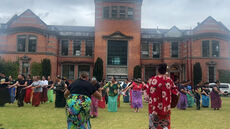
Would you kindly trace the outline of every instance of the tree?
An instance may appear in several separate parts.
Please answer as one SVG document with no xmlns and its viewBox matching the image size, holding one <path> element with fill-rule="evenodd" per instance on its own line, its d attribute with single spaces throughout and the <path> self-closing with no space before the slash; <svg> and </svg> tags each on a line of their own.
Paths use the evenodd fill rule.
<svg viewBox="0 0 230 129">
<path fill-rule="evenodd" d="M 31 75 L 34 76 L 42 76 L 42 64 L 37 62 L 33 62 L 31 65 Z"/>
<path fill-rule="evenodd" d="M 103 75 L 103 60 L 99 57 L 98 57 L 95 63 L 93 71 L 93 76 L 96 77 L 96 78 L 99 82 L 102 81 Z"/>
<path fill-rule="evenodd" d="M 7 76 L 12 76 L 13 78 L 17 78 L 17 76 L 19 73 L 19 61 L 9 61 L 7 62 L 0 57 L 0 73 L 3 73 Z"/>
<path fill-rule="evenodd" d="M 201 80 L 202 82 L 202 70 L 201 66 L 199 62 L 198 62 L 196 63 L 195 64 L 193 70 L 193 79 L 194 85 L 197 85 Z"/>
<path fill-rule="evenodd" d="M 134 67 L 133 77 L 134 79 L 141 78 L 142 73 L 141 68 L 142 67 L 138 65 Z"/>
<path fill-rule="evenodd" d="M 51 72 L 51 66 L 50 59 L 43 59 L 41 63 L 42 65 L 42 75 L 46 77 L 50 76 Z"/>
</svg>

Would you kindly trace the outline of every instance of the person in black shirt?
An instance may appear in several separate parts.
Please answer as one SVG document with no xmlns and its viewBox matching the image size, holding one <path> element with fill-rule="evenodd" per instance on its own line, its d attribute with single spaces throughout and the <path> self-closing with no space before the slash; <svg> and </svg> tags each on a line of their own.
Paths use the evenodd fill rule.
<svg viewBox="0 0 230 129">
<path fill-rule="evenodd" d="M 200 110 L 200 103 L 201 93 L 201 89 L 203 85 L 203 84 L 202 80 L 200 83 L 195 86 L 194 87 L 194 94 L 196 101 L 196 109 L 199 110 Z"/>
<path fill-rule="evenodd" d="M 25 103 L 30 104 L 31 102 L 32 92 L 32 88 L 27 88 L 26 91 L 25 98 L 24 99 Z M 28 75 L 27 78 L 26 82 L 27 80 L 27 86 L 30 86 L 33 82 L 32 77 L 31 79 L 31 75 Z"/>
<path fill-rule="evenodd" d="M 203 87 L 202 88 L 201 92 L 202 100 L 202 107 L 209 107 L 209 94 L 210 92 L 209 87 L 209 83 L 207 82 L 205 82 Z"/>
<path fill-rule="evenodd" d="M 18 103 L 18 107 L 20 107 L 24 106 L 23 100 L 24 100 L 26 90 L 23 88 L 27 87 L 27 82 L 24 75 L 20 74 L 22 75 L 18 75 L 18 79 L 15 84 L 10 87 L 10 88 L 16 86 L 17 87 L 16 94 L 16 100 L 18 101 L 17 105 Z"/>
<path fill-rule="evenodd" d="M 48 76 L 48 88 L 47 86 L 48 90 L 47 94 L 48 96 L 48 103 L 51 102 L 53 102 L 54 101 L 53 96 L 53 89 L 51 89 L 51 87 L 53 84 L 53 82 L 50 76 Z"/>
<path fill-rule="evenodd" d="M 4 103 L 10 103 L 10 96 L 8 88 L 7 90 L 8 84 L 10 84 L 9 79 L 4 75 L 6 74 L 0 73 L 0 107 L 2 107 L 6 104 Z"/>
<path fill-rule="evenodd" d="M 91 128 L 90 119 L 90 111 L 91 97 L 92 95 L 96 98 L 100 100 L 101 100 L 102 96 L 101 95 L 97 90 L 95 86 L 94 86 L 89 82 L 88 81 L 88 75 L 86 72 L 82 72 L 80 76 L 80 79 L 75 80 L 67 89 L 65 92 L 65 96 L 67 99 L 67 103 L 66 108 L 67 118 L 68 128 L 80 128 L 78 127 L 90 129 Z"/>
</svg>

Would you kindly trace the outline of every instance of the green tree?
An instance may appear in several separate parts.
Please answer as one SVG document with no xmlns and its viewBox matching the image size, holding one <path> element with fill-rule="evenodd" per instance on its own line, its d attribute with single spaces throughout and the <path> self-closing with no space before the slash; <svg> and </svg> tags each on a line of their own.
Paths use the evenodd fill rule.
<svg viewBox="0 0 230 129">
<path fill-rule="evenodd" d="M 199 62 L 198 62 L 194 64 L 193 73 L 193 79 L 194 85 L 197 85 L 201 80 L 202 82 L 202 70 L 201 66 Z"/>
<path fill-rule="evenodd" d="M 11 77 L 16 78 L 19 73 L 19 61 L 7 61 L 7 62 L 4 60 L 0 58 L 0 73 L 3 73 L 7 76 L 13 76 Z"/>
<path fill-rule="evenodd" d="M 102 80 L 103 76 L 103 60 L 99 57 L 98 57 L 95 63 L 93 71 L 93 76 L 97 78 L 96 79 L 100 82 Z"/>
<path fill-rule="evenodd" d="M 142 67 L 138 65 L 134 67 L 133 77 L 134 79 L 141 78 L 142 73 L 141 68 Z"/>
<path fill-rule="evenodd" d="M 31 75 L 34 76 L 42 76 L 42 64 L 37 62 L 33 62 L 31 65 Z"/>
<path fill-rule="evenodd" d="M 43 59 L 41 63 L 42 63 L 42 75 L 46 77 L 50 76 L 51 72 L 51 64 L 50 59 Z"/>
</svg>

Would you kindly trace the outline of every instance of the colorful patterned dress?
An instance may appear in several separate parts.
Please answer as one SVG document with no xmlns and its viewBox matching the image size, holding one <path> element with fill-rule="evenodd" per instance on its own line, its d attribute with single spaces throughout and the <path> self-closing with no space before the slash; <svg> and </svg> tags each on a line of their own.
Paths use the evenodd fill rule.
<svg viewBox="0 0 230 129">
<path fill-rule="evenodd" d="M 119 84 L 117 83 L 113 84 L 110 82 L 106 84 L 103 88 L 104 89 L 109 88 L 108 104 L 108 111 L 111 112 L 117 112 L 118 102 L 117 104 L 118 98 L 118 90 L 121 88 Z"/>
<path fill-rule="evenodd" d="M 151 78 L 148 83 L 149 87 L 147 90 L 147 92 L 149 96 L 149 129 L 162 129 L 166 128 L 170 129 L 170 123 L 171 105 L 171 96 L 172 92 L 175 94 L 179 95 L 178 89 L 177 88 L 171 79 L 165 75 L 159 75 Z"/>
<path fill-rule="evenodd" d="M 142 108 L 143 107 L 142 98 L 142 84 L 139 84 L 139 85 L 134 82 L 133 82 L 132 86 L 133 84 L 132 97 L 132 104 L 133 108 Z"/>
</svg>

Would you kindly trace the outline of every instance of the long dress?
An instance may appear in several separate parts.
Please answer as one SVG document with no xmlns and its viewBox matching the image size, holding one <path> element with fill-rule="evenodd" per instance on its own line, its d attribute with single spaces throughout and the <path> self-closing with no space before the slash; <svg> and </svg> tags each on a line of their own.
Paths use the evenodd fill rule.
<svg viewBox="0 0 230 129">
<path fill-rule="evenodd" d="M 181 110 L 185 110 L 187 107 L 187 98 L 186 93 L 183 93 L 182 90 L 186 90 L 185 87 L 180 85 L 179 88 L 180 92 L 180 96 L 177 106 L 177 108 Z"/>
<path fill-rule="evenodd" d="M 134 82 L 133 83 L 132 98 L 132 104 L 133 108 L 143 108 L 142 97 L 142 86 L 143 88 L 142 84 L 139 85 Z"/>
<path fill-rule="evenodd" d="M 53 94 L 53 89 L 49 89 L 48 91 L 47 94 L 48 98 L 48 102 L 53 102 L 54 100 L 53 96 L 54 92 Z M 50 87 L 53 83 L 53 81 L 48 81 L 48 83 L 49 87 L 47 88 L 51 88 Z"/>
<path fill-rule="evenodd" d="M 32 102 L 32 106 L 35 106 L 36 107 L 40 105 L 41 100 L 39 99 L 41 99 L 42 87 L 37 87 L 40 86 L 40 81 L 35 81 L 31 84 L 33 88 L 33 95 Z"/>
<path fill-rule="evenodd" d="M 123 94 L 123 102 L 125 103 L 129 103 L 129 92 L 128 90 L 125 94 L 124 96 Z M 127 84 L 124 83 L 122 87 L 124 90 L 127 86 Z"/>
<path fill-rule="evenodd" d="M 171 79 L 165 75 L 159 75 L 151 78 L 148 83 L 149 87 L 148 86 L 147 92 L 149 95 L 149 129 L 166 129 L 164 128 L 170 129 L 170 125 L 171 103 L 171 94 L 172 92 L 178 95 L 179 93 L 176 86 L 175 85 Z"/>
<path fill-rule="evenodd" d="M 116 83 L 114 84 L 113 84 L 109 82 L 110 83 L 108 83 L 103 87 L 104 89 L 109 88 L 108 104 L 108 111 L 111 112 L 117 112 L 118 102 L 117 104 L 118 94 L 118 89 L 120 89 L 120 85 Z"/>
<path fill-rule="evenodd" d="M 63 81 L 59 82 L 61 83 L 56 82 L 54 85 L 55 89 L 54 89 L 56 92 L 55 106 L 56 108 L 61 107 L 65 107 L 66 103 L 66 101 L 64 95 L 65 82 Z"/>
<path fill-rule="evenodd" d="M 48 84 L 48 81 L 46 80 L 42 80 L 41 83 L 42 86 L 44 86 L 46 87 L 42 87 L 44 88 L 43 89 L 41 95 L 41 103 L 46 103 L 48 100 L 47 91 L 48 93 L 48 88 L 45 86 L 49 85 Z"/>
<path fill-rule="evenodd" d="M 188 94 L 186 94 L 187 96 L 187 100 L 188 106 L 189 108 L 193 107 L 194 103 L 194 98 Z M 191 90 L 187 91 L 191 93 L 189 94 L 193 94 Z"/>
<path fill-rule="evenodd" d="M 91 102 L 92 100 L 91 105 L 91 111 L 90 112 L 91 116 L 96 117 L 98 116 L 98 99 L 96 99 L 92 94 L 91 98 Z M 93 86 L 97 88 L 96 89 L 97 91 L 100 87 L 101 86 L 97 83 Z"/>
<path fill-rule="evenodd" d="M 31 103 L 32 92 L 32 88 L 28 88 L 27 87 L 25 96 L 24 101 L 26 103 Z M 27 85 L 30 86 L 31 85 L 33 81 L 31 80 L 27 80 Z"/>
<path fill-rule="evenodd" d="M 24 101 L 23 103 L 25 95 L 26 94 L 26 90 L 25 89 L 24 90 L 25 86 L 17 86 L 16 95 L 16 97 L 15 97 L 18 102 L 17 101 L 18 107 L 20 107 L 24 106 Z M 24 85 L 26 82 L 26 80 L 18 80 L 18 81 L 20 85 Z"/>
<path fill-rule="evenodd" d="M 220 91 L 219 87 L 215 86 L 214 86 L 211 93 L 210 92 L 211 100 L 211 108 L 217 109 L 221 108 L 222 102 L 220 95 L 218 94 L 219 93 L 214 90 L 214 87 L 217 87 L 217 90 Z"/>
<path fill-rule="evenodd" d="M 209 96 L 207 96 L 204 94 L 202 94 L 202 106 L 205 107 L 209 107 Z M 209 95 L 209 90 L 206 89 L 202 91 L 206 92 L 207 95 Z"/>
<path fill-rule="evenodd" d="M 103 89 L 102 92 L 102 100 L 98 100 L 98 107 L 101 108 L 105 108 L 106 102 L 105 98 L 106 96 L 106 89 Z M 103 86 L 104 86 L 104 85 L 103 84 Z"/>
<path fill-rule="evenodd" d="M 6 84 L 0 84 L 0 106 L 4 106 L 6 102 L 7 103 L 8 103 L 12 102 L 10 101 L 10 97 L 9 90 L 5 87 L 9 86 Z M 9 81 L 8 78 L 4 77 L 2 77 L 1 79 L 0 77 L 0 81 L 3 82 L 8 82 Z"/>
</svg>

